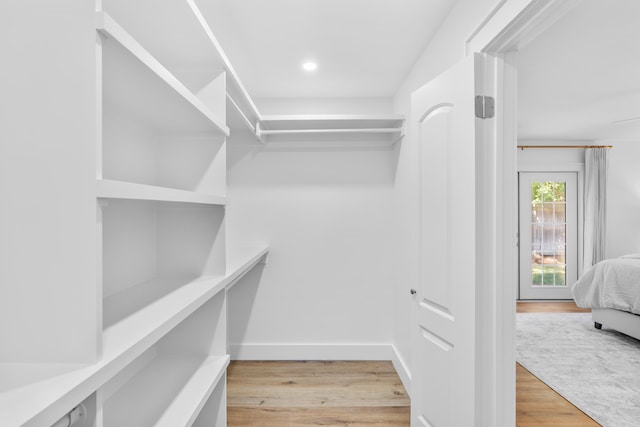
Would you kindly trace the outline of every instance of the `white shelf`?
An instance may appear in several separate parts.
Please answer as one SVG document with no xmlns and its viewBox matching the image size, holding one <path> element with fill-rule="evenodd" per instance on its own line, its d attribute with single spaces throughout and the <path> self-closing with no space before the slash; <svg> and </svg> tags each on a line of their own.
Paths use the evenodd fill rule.
<svg viewBox="0 0 640 427">
<path fill-rule="evenodd" d="M 128 114 L 158 130 L 167 131 L 195 133 L 214 132 L 229 136 L 229 130 L 224 121 L 224 117 L 218 117 L 195 95 L 160 63 L 117 23 L 104 12 L 96 12 L 96 29 L 105 36 L 102 44 L 103 54 L 103 93 L 106 106 L 112 106 L 117 110 Z"/>
<path fill-rule="evenodd" d="M 169 294 L 183 287 L 193 287 L 194 282 L 207 282 L 205 278 L 190 279 L 186 278 L 156 278 L 125 289 L 125 290 L 108 296 L 103 299 L 103 327 L 107 330 L 114 325 L 134 314 L 146 309 L 157 301 L 163 298 L 172 298 Z M 215 280 L 209 280 L 208 285 L 214 287 L 218 290 L 221 288 L 215 286 Z"/>
<path fill-rule="evenodd" d="M 245 248 L 231 253 L 231 261 L 224 276 L 198 278 L 165 295 L 104 330 L 102 358 L 97 363 L 86 365 L 33 364 L 0 364 L 0 375 L 3 379 L 0 390 L 0 425 L 34 427 L 52 424 L 72 407 L 117 374 L 208 300 L 234 283 L 266 256 L 268 248 Z"/>
<path fill-rule="evenodd" d="M 215 205 L 227 205 L 227 197 L 194 192 L 169 188 L 113 180 L 99 179 L 96 182 L 96 194 L 98 198 L 117 199 L 124 199 L 156 201 L 188 203 Z"/>
<path fill-rule="evenodd" d="M 94 381 L 95 371 L 95 365 L 12 363 L 0 364 L 0 375 L 2 386 L 0 390 L 0 425 L 5 426 L 39 427 L 52 424 L 93 391 L 91 385 Z M 81 386 L 87 384 L 86 388 Z"/>
<path fill-rule="evenodd" d="M 104 407 L 104 427 L 137 426 L 172 427 L 192 425 L 201 410 L 224 374 L 229 363 L 229 356 L 201 358 L 169 358 L 159 357 L 155 359 L 107 400 Z"/>
<path fill-rule="evenodd" d="M 403 135 L 404 116 L 396 115 L 272 115 L 262 117 L 257 130 L 257 135 L 267 141 L 285 140 L 295 138 L 299 140 L 308 140 L 319 137 L 326 137 L 332 135 L 339 135 L 343 138 L 368 138 L 393 143 L 401 139 Z"/>
<path fill-rule="evenodd" d="M 334 129 L 338 130 L 357 129 L 368 129 L 393 128 L 397 130 L 401 130 L 405 119 L 403 115 L 263 115 L 261 122 L 261 128 L 264 130 L 298 130 L 317 129 L 321 130 Z"/>
<path fill-rule="evenodd" d="M 252 269 L 257 264 L 262 261 L 266 261 L 268 250 L 267 246 L 256 247 L 252 246 L 232 246 L 228 251 L 226 256 L 227 264 L 227 273 L 226 275 L 229 280 L 227 287 L 228 289 L 235 284 L 247 271 Z"/>
<path fill-rule="evenodd" d="M 199 70 L 200 76 L 184 76 L 185 82 L 195 94 L 209 81 L 222 72 L 226 73 L 227 93 L 254 127 L 261 117 L 258 110 L 210 27 L 207 17 L 217 13 L 215 2 L 191 0 L 175 1 L 137 0 L 111 0 L 103 3 L 103 9 L 124 27 L 143 46 L 167 68 L 175 71 L 176 75 L 186 70 Z M 233 124 L 233 128 L 246 126 L 244 121 L 238 121 Z M 175 27 L 179 32 L 171 31 Z"/>
</svg>

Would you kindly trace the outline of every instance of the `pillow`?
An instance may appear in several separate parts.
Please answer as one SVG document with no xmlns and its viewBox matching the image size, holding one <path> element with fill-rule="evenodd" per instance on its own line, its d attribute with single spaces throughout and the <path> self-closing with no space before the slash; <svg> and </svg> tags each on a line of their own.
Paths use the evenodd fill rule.
<svg viewBox="0 0 640 427">
<path fill-rule="evenodd" d="M 636 253 L 634 254 L 629 254 L 621 256 L 618 258 L 627 259 L 640 259 L 640 253 Z"/>
</svg>

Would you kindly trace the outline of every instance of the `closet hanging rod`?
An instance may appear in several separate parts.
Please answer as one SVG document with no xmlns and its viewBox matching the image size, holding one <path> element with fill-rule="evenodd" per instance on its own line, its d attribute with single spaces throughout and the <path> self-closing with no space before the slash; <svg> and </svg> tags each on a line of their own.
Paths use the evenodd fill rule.
<svg viewBox="0 0 640 427">
<path fill-rule="evenodd" d="M 551 149 L 560 148 L 576 149 L 581 148 L 579 149 L 598 148 L 604 148 L 609 149 L 614 147 L 611 145 L 519 145 L 516 147 L 522 150 L 534 148 L 547 148 Z"/>
<path fill-rule="evenodd" d="M 239 115 L 242 120 L 245 124 L 251 131 L 255 133 L 256 130 L 255 127 L 242 110 L 238 104 L 229 93 L 226 93 L 226 98 L 234 108 Z"/>
</svg>

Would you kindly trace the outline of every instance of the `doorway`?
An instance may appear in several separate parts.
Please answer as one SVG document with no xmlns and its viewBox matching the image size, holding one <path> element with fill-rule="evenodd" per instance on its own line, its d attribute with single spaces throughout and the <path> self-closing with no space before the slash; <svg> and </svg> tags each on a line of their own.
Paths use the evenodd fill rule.
<svg viewBox="0 0 640 427">
<path fill-rule="evenodd" d="M 478 322 L 481 326 L 480 342 L 486 343 L 480 349 L 482 371 L 486 374 L 481 378 L 491 392 L 482 394 L 486 404 L 495 412 L 487 414 L 481 425 L 514 426 L 515 422 L 515 337 L 518 270 L 518 253 L 517 249 L 518 215 L 517 148 L 518 142 L 517 51 L 547 29 L 576 5 L 580 0 L 553 1 L 515 0 L 502 0 L 467 41 L 466 52 L 481 52 L 486 57 L 485 68 L 488 73 L 486 93 L 496 96 L 496 120 L 493 127 L 489 128 L 487 145 L 490 151 L 478 170 L 479 176 L 488 178 L 490 185 L 480 186 L 481 200 L 487 201 L 483 209 L 489 214 L 480 220 L 487 232 L 482 236 L 483 265 L 488 265 L 488 274 L 483 283 L 488 283 L 488 291 L 480 295 Z"/>
<path fill-rule="evenodd" d="M 572 0 L 562 1 L 504 0 L 467 42 L 467 52 L 483 52 L 488 59 L 488 68 L 492 69 L 495 80 L 489 79 L 490 83 L 495 83 L 492 93 L 496 96 L 496 108 L 500 109 L 496 116 L 494 143 L 495 154 L 481 171 L 496 177 L 496 187 L 484 191 L 490 197 L 496 197 L 493 204 L 499 224 L 496 228 L 496 252 L 492 256 L 496 269 L 496 289 L 495 306 L 492 318 L 497 326 L 492 337 L 497 338 L 491 350 L 495 350 L 496 358 L 504 369 L 498 369 L 495 382 L 498 386 L 497 401 L 503 404 L 498 410 L 503 422 L 493 425 L 514 425 L 514 420 L 510 416 L 515 381 L 509 368 L 513 357 L 515 322 L 514 304 L 516 287 L 514 283 L 518 280 L 518 256 L 515 243 L 511 236 L 515 236 L 519 227 L 510 220 L 512 214 L 514 223 L 518 216 L 513 210 L 517 209 L 517 147 L 519 137 L 526 128 L 518 127 L 518 115 L 522 116 L 522 111 L 518 111 L 518 99 L 517 95 L 518 69 L 524 69 L 525 65 L 516 55 L 538 36 L 549 31 L 553 24 L 582 2 Z M 629 126 L 634 121 L 613 117 L 615 111 L 629 103 L 623 103 L 614 98 L 602 96 L 594 90 L 594 79 L 588 77 L 584 70 L 591 67 L 584 67 L 577 71 L 565 73 L 571 80 L 565 87 L 590 89 L 575 91 L 578 95 L 599 96 L 596 102 L 572 99 L 571 108 L 564 109 L 573 118 L 586 116 L 590 119 L 585 130 L 589 132 L 586 138 L 559 134 L 555 140 L 571 141 L 578 145 L 599 138 L 592 128 L 597 122 L 614 127 L 623 135 L 621 123 Z M 579 38 L 577 49 L 568 49 L 557 57 L 578 64 L 572 53 L 585 51 L 579 47 L 586 48 L 593 64 L 594 52 L 613 52 L 610 46 L 623 46 L 625 40 L 637 42 L 638 38 L 629 37 L 632 32 L 622 31 L 618 28 L 605 37 Z M 636 70 L 631 67 L 611 66 L 616 63 L 608 55 L 606 60 L 598 61 L 610 90 L 623 79 L 611 79 L 613 71 Z M 543 100 L 541 111 L 557 125 L 567 125 L 575 123 L 545 107 L 559 105 L 548 97 Z M 544 94 L 556 94 L 555 89 L 548 86 L 549 79 L 536 73 L 535 79 L 541 83 Z M 604 14 L 599 14 L 597 25 L 580 26 L 589 30 L 604 28 Z M 564 34 L 578 34 L 565 24 L 557 28 Z M 578 114 L 578 108 L 593 107 L 594 114 Z M 548 61 L 543 61 L 544 66 L 552 72 L 559 75 L 559 67 L 550 66 Z M 539 141 L 545 140 L 544 135 L 538 134 L 527 139 Z M 620 16 L 637 16 L 627 13 L 616 17 L 615 24 L 620 27 Z M 548 45 L 555 46 L 558 40 L 552 39 Z M 629 90 L 624 88 L 618 93 L 629 94 Z M 588 80 L 586 84 L 578 84 L 580 79 Z M 537 125 L 529 128 L 537 131 L 541 128 Z M 610 35 L 620 35 L 613 41 Z M 602 5 L 601 1 L 590 3 Z"/>
<path fill-rule="evenodd" d="M 570 286 L 578 279 L 578 174 L 574 172 L 519 172 L 519 300 L 545 300 L 572 299 Z"/>
</svg>

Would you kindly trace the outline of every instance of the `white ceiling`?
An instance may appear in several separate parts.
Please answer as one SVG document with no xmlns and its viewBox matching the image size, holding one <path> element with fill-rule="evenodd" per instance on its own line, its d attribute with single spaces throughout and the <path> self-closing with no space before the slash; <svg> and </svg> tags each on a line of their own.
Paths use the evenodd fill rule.
<svg viewBox="0 0 640 427">
<path fill-rule="evenodd" d="M 640 139 L 640 0 L 584 0 L 544 33 L 522 49 L 518 55 L 518 110 L 520 139 L 566 139 L 589 140 Z"/>
<path fill-rule="evenodd" d="M 217 13 L 208 16 L 212 29 L 248 91 L 255 98 L 339 98 L 392 97 L 395 92 L 454 4 L 454 0 L 206 0 Z M 305 73 L 300 66 L 308 58 L 317 61 L 318 69 L 312 73 Z"/>
</svg>

